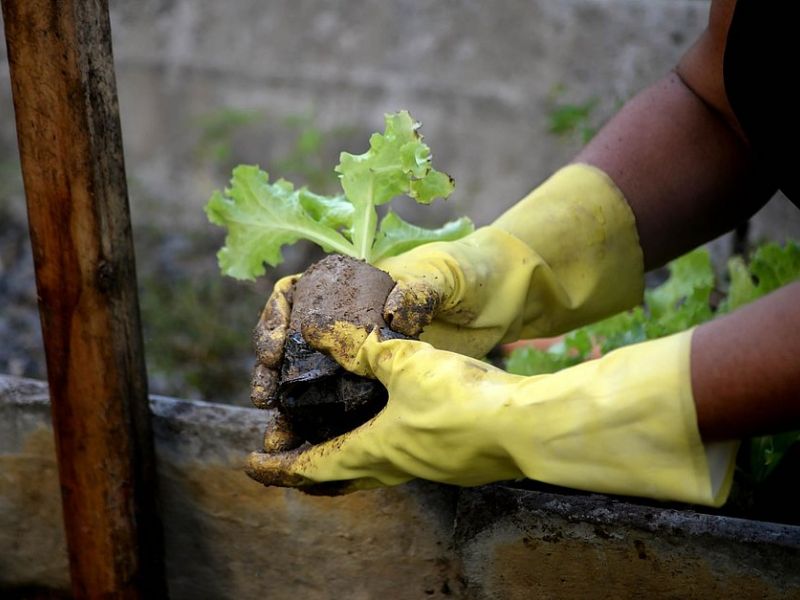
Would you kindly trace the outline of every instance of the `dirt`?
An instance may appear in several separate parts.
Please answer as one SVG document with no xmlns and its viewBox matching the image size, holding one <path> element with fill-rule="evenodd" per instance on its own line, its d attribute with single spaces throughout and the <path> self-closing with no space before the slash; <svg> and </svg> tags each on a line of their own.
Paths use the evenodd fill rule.
<svg viewBox="0 0 800 600">
<path fill-rule="evenodd" d="M 296 283 L 294 291 L 290 329 L 295 332 L 300 331 L 300 324 L 314 313 L 337 318 L 359 325 L 382 327 L 387 326 L 382 315 L 384 302 L 395 283 L 388 274 L 362 261 L 339 255 L 330 255 L 311 266 Z"/>
<path fill-rule="evenodd" d="M 334 437 L 352 429 L 371 418 L 385 406 L 387 399 L 386 391 L 378 382 L 348 373 L 327 356 L 310 348 L 299 332 L 303 321 L 321 316 L 326 319 L 344 320 L 361 326 L 387 328 L 382 313 L 386 298 L 395 284 L 388 274 L 362 261 L 338 255 L 330 255 L 310 267 L 295 284 L 289 331 L 284 348 L 284 356 L 278 388 L 279 407 L 294 431 L 307 441 L 317 443 Z"/>
</svg>

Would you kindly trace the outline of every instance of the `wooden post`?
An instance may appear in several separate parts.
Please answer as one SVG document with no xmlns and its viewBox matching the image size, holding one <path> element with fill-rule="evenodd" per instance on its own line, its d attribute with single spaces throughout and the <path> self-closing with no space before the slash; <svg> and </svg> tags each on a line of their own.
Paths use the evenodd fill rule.
<svg viewBox="0 0 800 600">
<path fill-rule="evenodd" d="M 22 169 L 28 209 L 58 458 L 65 526 L 69 548 L 73 592 L 77 598 L 160 598 L 166 596 L 160 523 L 156 514 L 155 465 L 139 316 L 134 261 L 111 44 L 107 0 L 2 0 Z"/>
</svg>

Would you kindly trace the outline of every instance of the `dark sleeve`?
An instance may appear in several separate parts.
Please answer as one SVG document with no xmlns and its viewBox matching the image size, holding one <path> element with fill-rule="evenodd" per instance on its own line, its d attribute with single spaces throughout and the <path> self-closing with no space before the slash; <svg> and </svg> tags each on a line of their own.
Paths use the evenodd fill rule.
<svg viewBox="0 0 800 600">
<path fill-rule="evenodd" d="M 797 3 L 791 0 L 738 0 L 728 34 L 724 58 L 724 83 L 729 102 L 750 143 L 758 160 L 777 185 L 796 205 L 800 207 L 800 174 L 797 168 L 797 146 L 800 142 L 800 120 L 797 113 L 800 108 L 796 92 L 800 71 L 800 51 Z"/>
</svg>

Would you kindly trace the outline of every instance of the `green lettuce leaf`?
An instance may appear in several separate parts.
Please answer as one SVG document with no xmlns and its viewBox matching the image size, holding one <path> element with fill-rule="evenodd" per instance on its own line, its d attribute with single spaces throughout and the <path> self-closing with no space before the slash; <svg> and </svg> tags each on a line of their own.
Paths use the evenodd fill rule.
<svg viewBox="0 0 800 600">
<path fill-rule="evenodd" d="M 720 312 L 728 312 L 753 301 L 761 296 L 760 291 L 757 286 L 750 271 L 742 257 L 736 256 L 729 260 L 728 265 L 728 269 L 730 280 L 730 284 L 727 297 L 722 303 L 720 307 Z"/>
<path fill-rule="evenodd" d="M 584 335 L 590 337 L 599 347 L 602 354 L 621 347 L 647 340 L 647 317 L 643 308 L 639 306 L 631 310 L 615 315 L 597 323 L 589 325 L 567 335 L 568 344 L 573 339 L 579 339 Z M 584 343 L 579 346 L 585 357 L 589 358 L 589 350 Z"/>
<path fill-rule="evenodd" d="M 371 135 L 369 150 L 360 156 L 342 152 L 337 169 L 345 194 L 335 196 L 322 196 L 281 179 L 271 184 L 267 174 L 256 166 L 240 165 L 234 169 L 230 185 L 223 192 L 215 191 L 205 209 L 210 222 L 228 228 L 225 245 L 218 253 L 219 264 L 224 274 L 240 279 L 251 279 L 264 273 L 264 263 L 275 266 L 283 260 L 281 248 L 302 239 L 310 240 L 329 252 L 335 252 L 373 262 L 428 242 L 456 239 L 471 232 L 473 228 L 468 219 L 459 219 L 436 229 L 426 229 L 409 224 L 391 213 L 384 218 L 378 231 L 376 206 L 385 204 L 402 193 L 423 204 L 428 204 L 436 198 L 448 196 L 453 190 L 453 180 L 447 175 L 432 169 L 430 151 L 417 131 L 419 126 L 406 111 L 387 115 L 385 133 Z"/>
<path fill-rule="evenodd" d="M 299 191 L 299 200 L 301 205 L 309 215 L 320 224 L 337 229 L 351 230 L 353 224 L 354 206 L 342 195 L 331 197 L 318 195 L 302 187 Z"/>
<path fill-rule="evenodd" d="M 720 308 L 720 312 L 729 312 L 800 278 L 800 245 L 793 241 L 789 241 L 784 245 L 769 243 L 765 244 L 756 249 L 747 266 L 741 257 L 734 257 L 729 261 L 728 266 L 730 277 L 730 284 L 728 296 Z"/>
<path fill-rule="evenodd" d="M 800 431 L 793 431 L 750 439 L 750 471 L 756 482 L 763 482 L 773 472 L 789 449 L 795 444 L 800 442 Z"/>
<path fill-rule="evenodd" d="M 764 295 L 800 278 L 800 245 L 793 241 L 789 241 L 782 246 L 776 243 L 765 244 L 757 249 L 752 256 L 750 263 L 751 272 L 758 283 L 758 287 Z"/>
<path fill-rule="evenodd" d="M 386 115 L 386 125 L 384 134 L 375 133 L 370 137 L 370 150 L 357 156 L 343 151 L 340 156 L 340 162 L 335 169 L 339 175 L 346 197 L 353 205 L 355 210 L 352 240 L 356 249 L 356 256 L 372 263 L 372 245 L 375 238 L 378 217 L 375 208 L 388 202 L 398 195 L 407 195 L 420 203 L 427 204 L 437 197 L 446 197 L 453 191 L 453 183 L 450 177 L 432 169 L 430 150 L 417 131 L 419 126 L 405 110 L 398 113 Z"/>
<path fill-rule="evenodd" d="M 422 244 L 434 241 L 446 241 L 458 239 L 468 234 L 474 230 L 474 226 L 470 219 L 464 217 L 447 223 L 436 229 L 428 229 L 411 224 L 405 221 L 394 212 L 390 212 L 382 219 L 372 252 L 372 261 L 376 262 L 383 258 L 393 256 Z"/>
<path fill-rule="evenodd" d="M 531 347 L 518 348 L 513 351 L 507 360 L 505 368 L 509 373 L 518 375 L 529 376 L 553 373 L 577 364 L 583 361 L 583 358 L 564 353 L 564 346 L 555 346 L 547 350 L 542 350 Z"/>
<path fill-rule="evenodd" d="M 255 166 L 241 165 L 234 169 L 230 185 L 223 193 L 218 191 L 213 194 L 206 207 L 206 214 L 211 222 L 228 228 L 225 245 L 217 254 L 222 273 L 238 279 L 251 279 L 265 273 L 264 262 L 272 266 L 282 263 L 281 247 L 303 239 L 311 240 L 327 250 L 352 255 L 353 245 L 335 229 L 317 219 L 305 209 L 301 201 L 301 190 L 295 190 L 291 183 L 281 179 L 273 183 L 269 182 L 267 173 Z"/>
<path fill-rule="evenodd" d="M 684 330 L 711 319 L 713 314 L 709 299 L 715 286 L 715 277 L 709 254 L 705 249 L 697 249 L 673 261 L 668 265 L 670 277 L 664 284 L 645 293 L 645 303 L 651 316 L 645 323 L 646 337 L 650 339 L 661 337 Z"/>
</svg>

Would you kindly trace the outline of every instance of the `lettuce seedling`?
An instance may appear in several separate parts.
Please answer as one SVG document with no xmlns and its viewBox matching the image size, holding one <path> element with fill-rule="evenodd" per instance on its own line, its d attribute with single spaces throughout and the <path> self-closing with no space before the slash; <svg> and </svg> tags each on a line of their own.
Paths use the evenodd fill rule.
<svg viewBox="0 0 800 600">
<path fill-rule="evenodd" d="M 367 420 L 386 404 L 386 391 L 379 383 L 344 372 L 333 360 L 309 348 L 301 336 L 302 323 L 313 317 L 347 320 L 372 327 L 386 328 L 382 308 L 394 282 L 388 274 L 370 265 L 424 243 L 457 239 L 474 230 L 470 219 L 462 218 L 432 230 L 410 224 L 391 211 L 379 222 L 377 208 L 404 194 L 422 205 L 450 195 L 454 187 L 451 177 L 432 168 L 430 150 L 418 133 L 419 124 L 405 110 L 385 117 L 385 132 L 372 134 L 367 152 L 357 155 L 343 152 L 336 168 L 344 194 L 325 197 L 281 179 L 271 183 L 267 173 L 255 166 L 236 166 L 229 189 L 213 194 L 205 210 L 211 222 L 229 229 L 225 245 L 217 255 L 224 274 L 241 279 L 252 279 L 264 273 L 266 264 L 274 266 L 283 261 L 282 248 L 305 238 L 334 254 L 309 267 L 292 289 L 292 306 L 288 332 L 279 359 L 275 358 L 270 336 L 256 335 L 256 346 L 261 358 L 268 352 L 270 365 L 265 373 L 264 359 L 254 372 L 252 401 L 258 406 L 277 405 L 293 432 L 311 443 L 327 439 L 350 429 Z M 274 362 L 282 362 L 277 387 L 263 382 L 273 380 Z M 264 338 L 268 351 L 258 346 Z"/>
<path fill-rule="evenodd" d="M 252 279 L 265 273 L 264 263 L 274 267 L 283 261 L 282 248 L 303 239 L 312 241 L 325 250 L 373 263 L 427 242 L 457 239 L 472 231 L 473 225 L 467 217 L 452 221 L 437 229 L 427 229 L 410 224 L 391 211 L 379 223 L 376 207 L 387 204 L 397 196 L 406 195 L 421 204 L 428 204 L 438 197 L 447 198 L 455 187 L 449 176 L 432 168 L 430 150 L 418 132 L 419 125 L 405 110 L 385 116 L 385 132 L 371 135 L 369 151 L 359 155 L 342 152 L 336 168 L 344 193 L 336 196 L 321 196 L 282 179 L 270 183 L 268 174 L 257 166 L 241 165 L 234 169 L 230 185 L 226 190 L 214 192 L 205 209 L 210 222 L 228 228 L 225 245 L 217 255 L 223 273 L 238 279 Z"/>
</svg>

